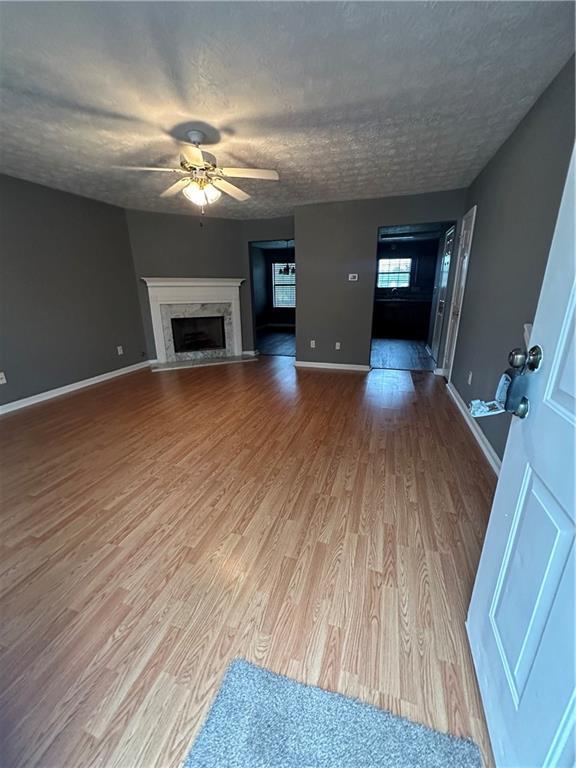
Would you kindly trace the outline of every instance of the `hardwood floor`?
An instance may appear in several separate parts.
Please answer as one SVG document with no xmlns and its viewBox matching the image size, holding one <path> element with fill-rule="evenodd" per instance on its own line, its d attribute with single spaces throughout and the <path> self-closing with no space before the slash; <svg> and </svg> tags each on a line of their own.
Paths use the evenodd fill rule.
<svg viewBox="0 0 576 768">
<path fill-rule="evenodd" d="M 256 339 L 256 345 L 261 355 L 278 355 L 295 357 L 296 351 L 296 343 L 294 330 L 270 329 L 257 330 Z"/>
<path fill-rule="evenodd" d="M 432 357 L 426 350 L 426 341 L 399 339 L 379 339 L 372 339 L 370 363 L 373 368 L 421 371 L 434 371 L 435 363 Z"/>
<path fill-rule="evenodd" d="M 484 721 L 464 630 L 464 620 L 496 481 L 437 377 L 430 374 L 375 370 L 366 375 L 296 370 L 288 358 L 268 358 L 251 365 L 133 374 L 2 418 L 2 462 L 0 686 L 3 767 L 150 768 L 178 766 L 186 754 L 230 659 L 238 655 L 297 679 L 354 696 L 433 727 L 476 739 L 491 765 Z"/>
</svg>

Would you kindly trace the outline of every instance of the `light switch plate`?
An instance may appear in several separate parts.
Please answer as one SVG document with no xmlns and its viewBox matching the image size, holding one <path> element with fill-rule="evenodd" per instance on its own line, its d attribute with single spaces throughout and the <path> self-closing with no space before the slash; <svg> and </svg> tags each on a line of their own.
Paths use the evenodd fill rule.
<svg viewBox="0 0 576 768">
<path fill-rule="evenodd" d="M 6 384 L 7 382 L 6 376 L 4 372 L 2 371 L 0 371 L 0 385 Z"/>
<path fill-rule="evenodd" d="M 123 350 L 123 346 L 119 345 L 117 347 L 117 352 L 118 356 L 122 356 L 124 354 Z"/>
<path fill-rule="evenodd" d="M 353 282 L 358 281 L 358 273 L 349 273 L 348 276 L 348 281 Z"/>
</svg>

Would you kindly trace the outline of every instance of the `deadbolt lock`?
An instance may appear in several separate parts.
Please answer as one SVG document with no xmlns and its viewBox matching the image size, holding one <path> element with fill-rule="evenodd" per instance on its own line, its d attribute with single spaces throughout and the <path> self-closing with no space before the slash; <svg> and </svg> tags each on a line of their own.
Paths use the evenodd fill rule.
<svg viewBox="0 0 576 768">
<path fill-rule="evenodd" d="M 542 348 L 538 345 L 533 345 L 528 352 L 518 347 L 510 351 L 508 358 L 508 362 L 513 369 L 521 369 L 525 368 L 530 372 L 536 371 L 539 367 L 542 361 L 543 353 Z"/>
<path fill-rule="evenodd" d="M 537 370 L 542 362 L 543 353 L 542 348 L 538 345 L 533 345 L 528 352 L 526 363 L 526 367 L 532 372 Z"/>
</svg>

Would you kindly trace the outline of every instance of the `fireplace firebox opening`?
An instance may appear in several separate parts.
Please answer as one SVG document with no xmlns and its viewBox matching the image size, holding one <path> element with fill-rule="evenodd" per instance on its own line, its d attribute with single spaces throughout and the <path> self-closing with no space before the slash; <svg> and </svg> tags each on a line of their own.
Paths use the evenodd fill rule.
<svg viewBox="0 0 576 768">
<path fill-rule="evenodd" d="M 171 322 L 174 345 L 174 352 L 179 353 L 190 352 L 202 350 L 217 350 L 226 348 L 224 322 L 224 316 L 202 316 L 200 317 L 192 317 L 172 318 Z"/>
</svg>

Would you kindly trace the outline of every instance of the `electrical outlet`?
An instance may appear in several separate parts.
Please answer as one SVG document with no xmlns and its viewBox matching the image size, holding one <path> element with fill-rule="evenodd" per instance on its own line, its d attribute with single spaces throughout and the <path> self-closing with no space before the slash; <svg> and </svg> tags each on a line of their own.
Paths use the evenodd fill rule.
<svg viewBox="0 0 576 768">
<path fill-rule="evenodd" d="M 6 384 L 7 382 L 6 376 L 4 372 L 2 371 L 0 371 L 0 385 Z"/>
<path fill-rule="evenodd" d="M 468 386 L 471 386 L 472 383 L 473 373 L 474 372 L 470 371 L 469 370 L 467 380 Z"/>
<path fill-rule="evenodd" d="M 310 347 L 312 348 L 316 348 L 316 341 L 314 340 L 310 340 Z"/>
<path fill-rule="evenodd" d="M 353 282 L 358 281 L 358 273 L 349 273 L 348 276 L 348 281 Z"/>
<path fill-rule="evenodd" d="M 124 354 L 123 350 L 123 346 L 119 345 L 117 347 L 117 352 L 118 356 L 122 356 Z"/>
<path fill-rule="evenodd" d="M 339 351 L 341 348 L 341 344 L 338 340 L 336 343 L 335 341 L 335 350 Z"/>
</svg>

